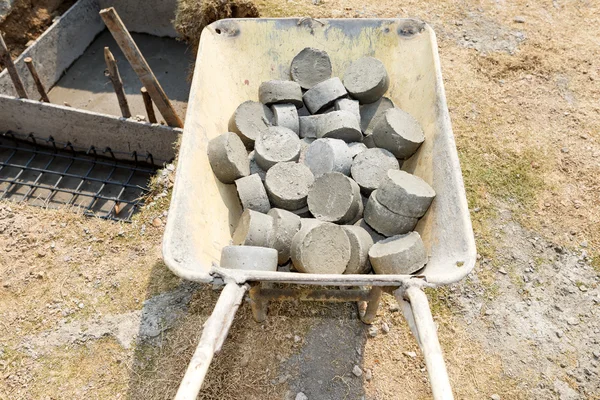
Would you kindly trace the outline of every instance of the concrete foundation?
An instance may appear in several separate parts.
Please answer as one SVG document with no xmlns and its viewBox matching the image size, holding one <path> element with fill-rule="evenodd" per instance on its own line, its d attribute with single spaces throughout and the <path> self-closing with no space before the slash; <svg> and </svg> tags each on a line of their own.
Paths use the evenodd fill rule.
<svg viewBox="0 0 600 400">
<path fill-rule="evenodd" d="M 101 150 L 108 146 L 115 152 L 151 152 L 155 160 L 171 160 L 174 155 L 173 144 L 181 130 L 122 119 L 116 98 L 111 85 L 104 73 L 105 66 L 101 48 L 107 43 L 118 61 L 133 115 L 146 115 L 139 93 L 140 84 L 136 76 L 130 77 L 133 72 L 109 34 L 105 32 L 95 39 L 106 28 L 99 15 L 101 8 L 114 6 L 129 30 L 152 35 L 133 35 L 152 68 L 183 119 L 188 95 L 189 85 L 185 79 L 189 57 L 185 45 L 174 41 L 176 34 L 171 24 L 176 6 L 176 0 L 129 0 L 125 1 L 79 0 L 16 59 L 15 63 L 31 102 L 15 99 L 16 93 L 6 69 L 0 73 L 0 131 L 12 130 L 18 133 L 47 137 L 51 134 L 56 141 L 69 142 L 86 149 L 93 145 Z M 23 61 L 27 56 L 32 58 L 41 81 L 49 93 L 50 100 L 55 104 L 35 103 L 39 96 L 32 78 Z M 64 101 L 73 107 L 63 107 Z"/>
</svg>

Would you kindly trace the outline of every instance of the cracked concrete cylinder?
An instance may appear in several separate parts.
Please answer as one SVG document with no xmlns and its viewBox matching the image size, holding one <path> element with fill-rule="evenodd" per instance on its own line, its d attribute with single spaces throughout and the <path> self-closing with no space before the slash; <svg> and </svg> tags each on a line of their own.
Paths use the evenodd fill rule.
<svg viewBox="0 0 600 400">
<path fill-rule="evenodd" d="M 278 163 L 267 172 L 265 184 L 271 203 L 276 206 L 291 211 L 301 209 L 307 205 L 307 198 L 310 188 L 314 182 L 314 176 L 308 167 L 303 164 L 291 162 L 286 162 L 282 163 Z"/>
<path fill-rule="evenodd" d="M 309 191 L 307 201 L 310 212 L 318 219 L 322 221 L 339 223 L 342 224 L 357 220 L 362 212 L 362 201 L 359 187 L 353 180 L 338 172 L 331 172 L 323 175 L 315 180 L 314 184 Z"/>
<path fill-rule="evenodd" d="M 213 172 L 219 181 L 226 184 L 231 184 L 237 179 L 249 175 L 250 171 L 249 162 L 247 155 L 246 149 L 242 141 L 237 134 L 231 132 L 227 132 L 209 141 L 208 148 L 208 157 Z"/>
<path fill-rule="evenodd" d="M 364 221 L 379 233 L 388 237 L 409 232 L 413 230 L 419 220 L 416 218 L 400 215 L 390 210 L 378 201 L 378 190 L 374 190 L 370 196 L 364 211 Z"/>
<path fill-rule="evenodd" d="M 353 160 L 351 168 L 351 176 L 361 188 L 362 192 L 367 195 L 379 187 L 382 181 L 386 178 L 388 170 L 399 170 L 400 166 L 398 161 L 392 153 L 384 149 L 376 148 L 372 148 L 364 151 L 356 156 Z"/>
<path fill-rule="evenodd" d="M 290 258 L 290 248 L 292 240 L 296 233 L 300 230 L 301 218 L 295 214 L 286 210 L 274 208 L 267 213 L 273 218 L 273 247 L 278 251 L 278 264 L 285 264 Z"/>
<path fill-rule="evenodd" d="M 374 128 L 386 110 L 394 108 L 394 104 L 390 99 L 386 97 L 382 97 L 374 103 L 364 104 L 360 106 L 360 117 L 361 129 L 366 136 L 371 135 Z"/>
<path fill-rule="evenodd" d="M 367 103 L 373 103 L 383 96 L 389 86 L 389 79 L 385 67 L 381 61 L 372 57 L 364 57 L 353 62 L 345 71 L 343 81 L 346 88 L 349 93 L 362 104 Z"/>
<path fill-rule="evenodd" d="M 424 267 L 427 262 L 427 256 L 423 241 L 417 232 L 411 232 L 406 234 L 390 237 L 373 245 L 369 251 L 369 257 L 374 271 L 378 274 L 412 274 Z"/>
<path fill-rule="evenodd" d="M 403 160 L 407 159 L 414 154 L 425 139 L 423 131 L 420 125 L 411 115 L 400 109 L 396 108 L 386 110 L 373 130 L 373 140 L 376 146 L 388 150 L 397 158 Z"/>
<path fill-rule="evenodd" d="M 426 213 L 432 202 L 435 196 L 435 192 L 432 187 L 420 178 L 404 171 L 398 170 L 389 170 L 386 174 L 378 190 L 377 199 L 379 203 L 395 213 L 414 218 L 420 218 Z"/>
<path fill-rule="evenodd" d="M 334 77 L 317 84 L 303 94 L 304 103 L 311 113 L 314 114 L 333 105 L 336 100 L 347 95 L 347 92 L 341 80 L 336 77 Z"/>
<path fill-rule="evenodd" d="M 277 271 L 277 252 L 275 249 L 255 246 L 225 246 L 222 250 L 220 262 L 220 266 L 223 268 L 243 270 L 268 271 Z"/>
<path fill-rule="evenodd" d="M 326 138 L 327 139 L 318 139 L 311 143 L 307 150 L 304 162 L 313 173 L 316 178 L 326 173 L 333 172 L 340 172 L 345 175 L 349 175 L 352 162 L 351 152 L 347 144 L 343 140 Z"/>
<path fill-rule="evenodd" d="M 368 253 L 371 247 L 374 243 L 368 232 L 360 226 L 350 225 L 343 225 L 342 227 L 350 240 L 351 248 L 351 256 L 345 271 L 344 274 L 359 274 L 368 273 L 371 268 Z"/>
<path fill-rule="evenodd" d="M 240 245 L 266 247 L 272 247 L 273 231 L 273 218 L 269 215 L 247 209 L 242 213 L 232 237 L 232 241 L 234 245 Z"/>
<path fill-rule="evenodd" d="M 271 106 L 271 108 L 274 116 L 273 121 L 274 125 L 283 127 L 287 128 L 291 130 L 297 134 L 299 134 L 299 118 L 297 108 L 292 104 L 275 104 Z"/>
<path fill-rule="evenodd" d="M 309 116 L 299 116 L 299 136 L 302 138 L 311 138 L 315 139 L 317 136 L 317 131 L 318 121 L 321 115 L 313 115 Z"/>
<path fill-rule="evenodd" d="M 244 209 L 254 210 L 263 213 L 267 213 L 270 209 L 270 203 L 262 181 L 259 174 L 253 174 L 236 180 L 235 183 L 240 201 Z"/>
<path fill-rule="evenodd" d="M 341 139 L 348 143 L 355 142 L 361 142 L 363 138 L 359 123 L 353 114 L 347 111 L 333 111 L 322 115 L 318 122 L 317 129 L 317 138 L 330 138 Z"/>
<path fill-rule="evenodd" d="M 343 229 L 337 225 L 329 223 L 305 224 L 294 237 L 292 241 L 291 252 L 291 258 L 294 266 L 298 271 L 306 273 L 325 274 L 340 274 L 344 273 L 351 256 L 350 240 Z"/>
<path fill-rule="evenodd" d="M 331 78 L 332 72 L 332 67 L 330 59 L 328 55 L 325 51 L 309 47 L 305 48 L 296 55 L 291 62 L 290 73 L 292 80 L 296 82 L 304 89 L 309 89 L 319 83 Z"/>
<path fill-rule="evenodd" d="M 266 131 L 260 134 L 255 143 L 255 159 L 258 165 L 263 169 L 268 171 L 272 166 L 280 162 L 297 161 L 299 157 L 301 147 L 300 140 L 297 134 L 286 127 L 269 127 Z"/>
<path fill-rule="evenodd" d="M 259 101 L 268 106 L 275 104 L 281 104 L 290 103 L 299 108 L 303 107 L 303 103 L 302 90 L 298 82 L 277 80 L 272 80 L 261 83 L 259 87 Z"/>
<path fill-rule="evenodd" d="M 342 98 L 335 101 L 335 110 L 340 111 L 345 111 L 349 112 L 355 116 L 360 125 L 361 119 L 359 102 L 360 101 L 346 98 Z"/>
<path fill-rule="evenodd" d="M 253 101 L 244 101 L 235 111 L 229 123 L 229 129 L 237 134 L 248 149 L 253 149 L 255 141 L 259 134 L 268 128 L 271 124 L 273 120 L 273 114 L 269 108 L 261 103 Z"/>
</svg>

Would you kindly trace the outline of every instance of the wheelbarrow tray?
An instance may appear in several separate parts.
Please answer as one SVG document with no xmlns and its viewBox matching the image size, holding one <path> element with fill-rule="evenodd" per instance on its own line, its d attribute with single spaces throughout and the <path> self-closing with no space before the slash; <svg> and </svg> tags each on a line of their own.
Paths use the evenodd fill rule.
<svg viewBox="0 0 600 400">
<path fill-rule="evenodd" d="M 242 211 L 235 186 L 220 183 L 212 173 L 207 154 L 208 141 L 227 131 L 229 120 L 239 104 L 247 100 L 258 100 L 258 87 L 264 81 L 275 79 L 290 80 L 290 63 L 293 57 L 306 46 L 326 50 L 331 58 L 334 76 L 343 77 L 344 71 L 352 61 L 364 56 L 371 56 L 383 61 L 390 78 L 390 87 L 386 94 L 396 105 L 416 118 L 422 126 L 426 139 L 415 155 L 405 162 L 402 169 L 421 177 L 433 187 L 437 195 L 429 210 L 416 226 L 428 251 L 429 261 L 419 277 L 432 286 L 458 281 L 474 268 L 476 251 L 461 172 L 447 107 L 435 34 L 426 23 L 410 19 L 287 19 L 242 19 L 220 20 L 206 27 L 202 34 L 192 83 L 186 120 L 180 147 L 174 188 L 163 243 L 163 256 L 168 267 L 180 277 L 195 281 L 210 282 L 217 278 L 241 284 L 252 281 L 273 281 L 325 285 L 360 285 L 383 286 L 402 285 L 413 277 L 405 275 L 333 275 L 227 270 L 218 267 L 222 248 L 231 243 L 231 235 Z"/>
</svg>

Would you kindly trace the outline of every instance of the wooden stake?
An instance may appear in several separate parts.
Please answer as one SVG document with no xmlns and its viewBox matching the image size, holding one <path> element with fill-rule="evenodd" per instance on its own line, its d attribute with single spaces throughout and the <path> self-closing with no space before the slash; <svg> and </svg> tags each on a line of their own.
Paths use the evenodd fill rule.
<svg viewBox="0 0 600 400">
<path fill-rule="evenodd" d="M 35 83 L 37 89 L 43 101 L 49 103 L 50 101 L 47 94 L 45 89 L 33 64 L 33 61 L 31 57 L 25 57 L 24 61 L 27 67 L 30 72 Z"/>
<path fill-rule="evenodd" d="M 111 7 L 100 11 L 100 15 L 127 59 L 138 76 L 143 85 L 147 90 L 150 96 L 169 126 L 178 127 L 182 128 L 183 124 L 174 109 L 171 103 L 136 44 L 127 30 L 114 8 Z"/>
<path fill-rule="evenodd" d="M 0 61 L 8 71 L 8 72 L 19 97 L 27 99 L 28 97 L 22 81 L 13 62 L 9 51 L 3 37 L 0 33 Z"/>
<path fill-rule="evenodd" d="M 145 87 L 141 87 L 141 92 L 143 99 L 148 118 L 149 123 L 157 123 L 157 120 L 154 112 L 152 99 L 148 93 L 147 89 Z"/>
<path fill-rule="evenodd" d="M 111 81 L 118 100 L 119 105 L 123 117 L 127 118 L 131 117 L 131 114 L 123 87 L 122 79 L 121 79 L 116 61 L 113 55 L 107 46 L 104 49 L 104 56 L 108 71 L 109 77 Z"/>
</svg>

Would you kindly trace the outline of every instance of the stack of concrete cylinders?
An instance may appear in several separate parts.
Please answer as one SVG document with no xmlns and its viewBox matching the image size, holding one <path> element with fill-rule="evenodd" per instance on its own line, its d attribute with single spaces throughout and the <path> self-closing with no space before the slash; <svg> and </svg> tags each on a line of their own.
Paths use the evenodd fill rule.
<svg viewBox="0 0 600 400">
<path fill-rule="evenodd" d="M 435 196 L 433 189 L 421 178 L 401 170 L 404 160 L 414 156 L 425 139 L 425 134 L 417 120 L 385 97 L 391 82 L 384 64 L 374 57 L 362 57 L 351 62 L 341 77 L 332 76 L 333 67 L 329 55 L 323 50 L 307 47 L 291 59 L 290 79 L 272 79 L 259 85 L 257 100 L 249 99 L 238 106 L 230 120 L 226 132 L 208 142 L 208 157 L 215 176 L 223 185 L 235 184 L 243 211 L 232 235 L 232 245 L 223 249 L 220 266 L 225 268 L 276 272 L 279 264 L 286 271 L 319 274 L 412 274 L 421 270 L 427 263 L 426 247 L 416 229 L 419 220 L 428 210 Z"/>
</svg>

